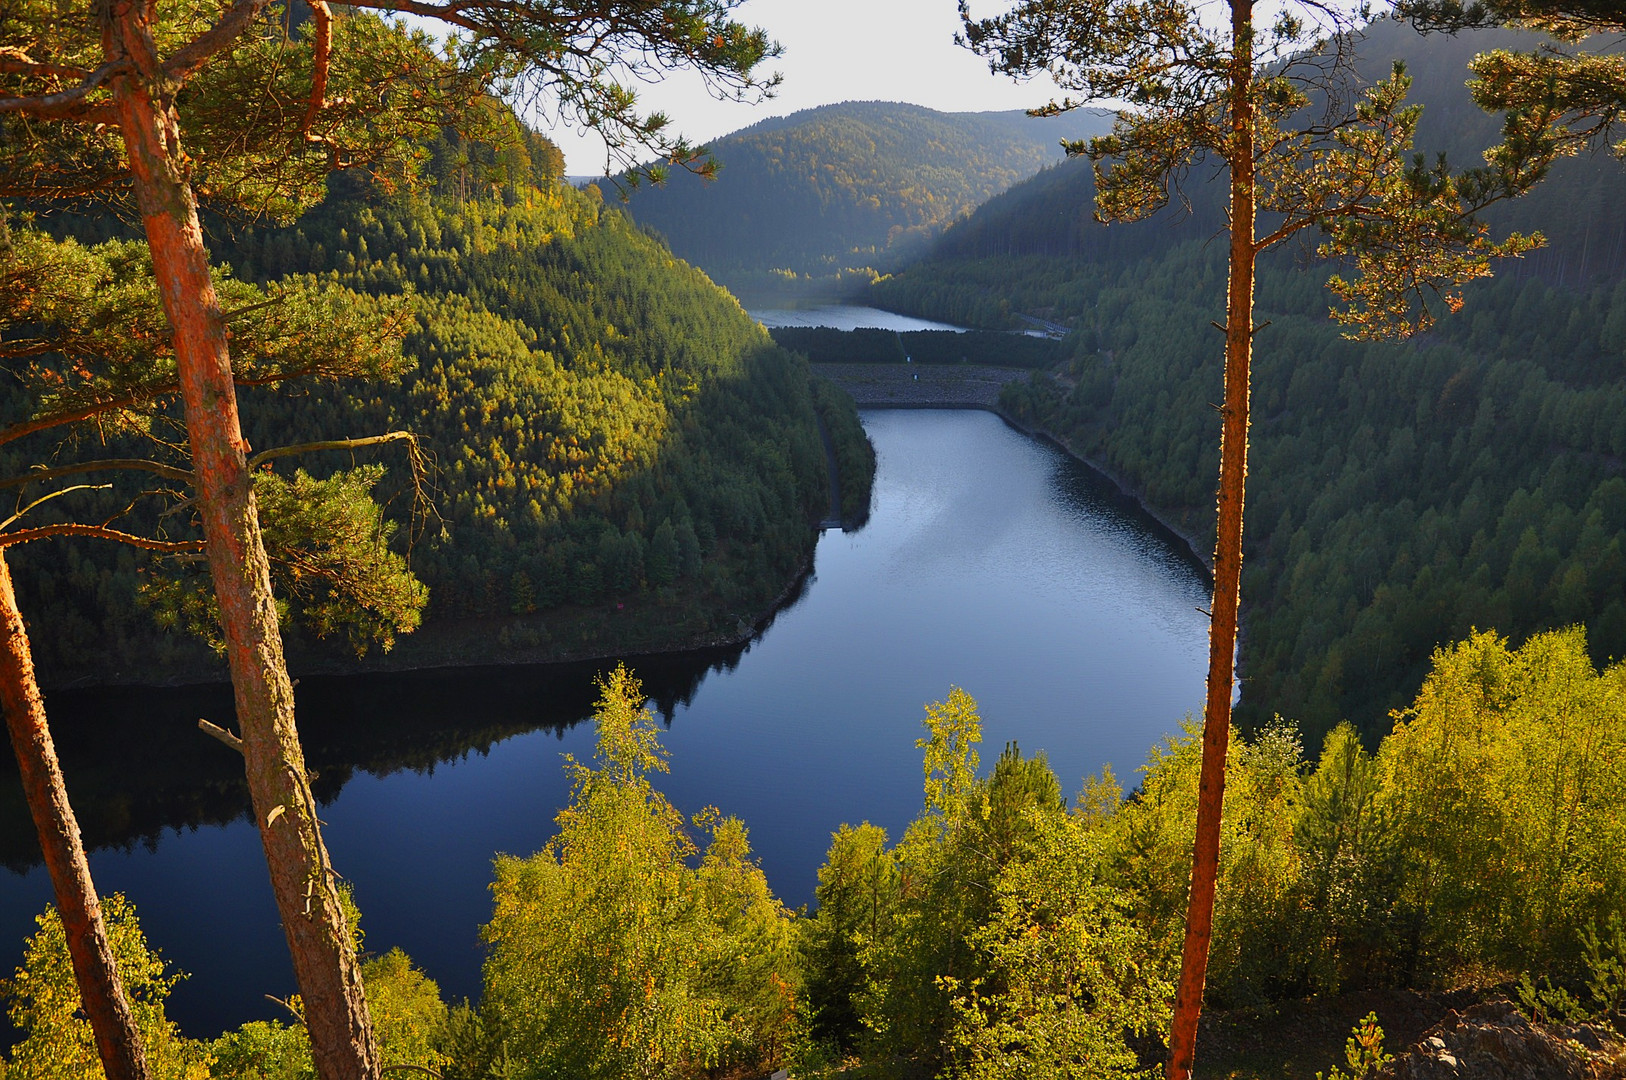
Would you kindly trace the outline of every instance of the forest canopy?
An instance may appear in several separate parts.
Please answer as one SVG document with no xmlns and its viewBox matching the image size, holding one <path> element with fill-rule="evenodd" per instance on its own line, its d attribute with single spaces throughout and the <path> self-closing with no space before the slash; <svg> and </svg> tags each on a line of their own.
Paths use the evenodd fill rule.
<svg viewBox="0 0 1626 1080">
<path fill-rule="evenodd" d="M 948 114 L 914 105 L 888 102 L 843 102 L 759 122 L 711 144 L 720 166 L 714 182 L 674 173 L 663 187 L 643 186 L 629 193 L 629 210 L 636 221 L 664 235 L 676 253 L 742 294 L 749 295 L 804 278 L 833 279 L 843 274 L 885 272 L 918 255 L 943 228 L 995 194 L 1061 158 L 1060 140 L 1105 130 L 1104 115 L 1090 110 L 1059 122 L 1039 121 L 1019 112 Z"/>
<path fill-rule="evenodd" d="M 1595 661 L 1626 655 L 1626 520 L 1621 511 L 1626 382 L 1622 378 L 1626 218 L 1619 211 L 1626 176 L 1615 161 L 1583 158 L 1560 162 L 1542 187 L 1487 214 L 1499 228 L 1541 229 L 1550 244 L 1466 291 L 1466 308 L 1406 345 L 1350 342 L 1328 318 L 1324 276 L 1289 249 L 1261 261 L 1254 378 L 1239 717 L 1256 728 L 1277 712 L 1296 718 L 1312 740 L 1348 718 L 1373 742 L 1420 682 L 1435 646 L 1491 625 L 1519 640 L 1536 631 L 1585 622 Z M 1207 238 L 1224 223 L 1217 190 L 1198 181 L 1188 184 L 1189 214 L 1132 225 L 1101 226 L 1088 218 L 1093 188 L 1087 164 L 1070 161 L 995 199 L 945 235 L 930 257 L 875 285 L 873 296 L 883 307 L 968 325 L 1005 328 L 1019 311 L 1072 325 L 1064 382 L 1045 379 L 1007 389 L 1006 409 L 1053 432 L 1122 479 L 1203 552 L 1213 536 L 1211 403 L 1221 392 L 1210 320 L 1225 296 L 1224 257 Z M 1495 141 L 1496 122 L 1469 101 L 1459 73 L 1476 50 L 1516 38 L 1504 31 L 1425 40 L 1390 22 L 1369 27 L 1366 65 L 1381 70 L 1391 56 L 1410 61 L 1425 134 L 1460 161 Z"/>
<path fill-rule="evenodd" d="M 527 615 L 499 644 L 567 654 L 624 647 L 632 629 L 601 615 L 606 602 L 641 596 L 664 608 L 660 623 L 636 628 L 645 651 L 732 634 L 767 608 L 809 554 L 828 488 L 819 417 L 845 441 L 863 437 L 841 395 L 814 397 L 807 365 L 776 347 L 735 301 L 595 197 L 560 182 L 557 151 L 536 136 L 501 148 L 445 133 L 427 146 L 423 190 L 391 194 L 360 177 L 335 176 L 328 199 L 289 227 L 216 227 L 215 256 L 274 297 L 289 288 L 348 289 L 405 312 L 405 371 L 394 378 L 242 393 L 245 430 L 254 445 L 312 441 L 375 431 L 411 430 L 430 462 L 427 517 L 404 466 L 374 482 L 414 571 L 429 588 L 428 623 L 494 618 L 493 633 Z M 36 651 L 50 678 L 80 674 L 92 639 L 105 645 L 98 669 L 131 673 L 152 662 L 173 673 L 209 662 L 185 635 L 158 636 L 138 600 L 143 558 L 72 544 L 27 553 L 24 604 L 37 615 Z M 40 221 L 92 243 L 121 229 L 111 218 L 67 216 Z M 319 475 L 355 462 L 350 452 L 311 456 L 302 465 Z M 868 465 L 849 453 L 862 474 L 843 478 L 843 488 L 868 496 Z M 581 612 L 556 638 L 546 612 Z"/>
</svg>

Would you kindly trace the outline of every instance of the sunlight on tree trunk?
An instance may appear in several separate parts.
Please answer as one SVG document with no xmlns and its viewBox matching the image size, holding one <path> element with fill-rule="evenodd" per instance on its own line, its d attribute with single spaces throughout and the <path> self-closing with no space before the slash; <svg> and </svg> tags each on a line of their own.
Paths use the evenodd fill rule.
<svg viewBox="0 0 1626 1080">
<path fill-rule="evenodd" d="M 1239 606 L 1245 490 L 1247 466 L 1256 243 L 1253 114 L 1250 98 L 1252 35 L 1252 0 L 1232 0 L 1231 123 L 1234 147 L 1230 161 L 1230 263 L 1226 321 L 1225 371 L 1209 657 L 1203 731 L 1203 747 L 1190 893 L 1181 968 L 1171 1024 L 1167 1080 L 1184 1080 L 1191 1074 L 1212 930 L 1227 752 L 1229 744 Z"/>
<path fill-rule="evenodd" d="M 5 551 L 0 547 L 0 695 L 29 810 L 37 830 L 47 870 L 55 892 L 82 1004 L 95 1036 L 97 1050 L 109 1080 L 146 1080 L 150 1075 L 140 1034 L 126 997 L 110 945 L 100 903 L 91 877 L 78 825 L 70 805 L 36 678 L 24 621 L 18 607 Z"/>
<path fill-rule="evenodd" d="M 233 684 L 249 789 L 278 909 L 303 999 L 316 1067 L 324 1080 L 359 1080 L 378 1076 L 380 1066 L 359 970 L 326 851 L 318 831 L 316 809 L 295 727 L 293 691 L 286 671 L 268 561 L 261 536 L 238 415 L 222 312 L 213 286 L 193 196 L 182 171 L 184 158 L 176 116 L 155 104 L 142 80 L 126 74 L 113 79 L 113 100 L 164 305 L 172 327 L 206 547 Z M 139 71 L 154 46 L 141 7 L 122 1 L 114 5 L 104 32 L 112 43 L 110 58 L 127 60 Z"/>
<path fill-rule="evenodd" d="M 1490 273 L 1491 258 L 1515 256 L 1539 244 L 1539 236 L 1492 241 L 1475 216 L 1490 203 L 1519 194 L 1541 178 L 1553 155 L 1550 143 L 1523 143 L 1459 174 L 1410 153 L 1421 108 L 1403 104 L 1410 81 L 1398 64 L 1386 81 L 1363 81 L 1353 67 L 1361 29 L 1356 14 L 1309 2 L 1275 13 L 1268 29 L 1254 26 L 1252 0 L 1230 0 L 1229 32 L 1203 23 L 1198 6 L 1173 0 L 1150 6 L 1135 0 L 1021 0 L 1006 15 L 977 20 L 962 0 L 963 42 L 989 58 L 992 69 L 1020 76 L 1046 71 L 1063 90 L 1080 91 L 1034 111 L 1047 116 L 1097 101 L 1124 103 L 1110 135 L 1065 145 L 1095 161 L 1098 220 L 1139 221 L 1163 208 L 1180 179 L 1201 162 L 1223 162 L 1229 177 L 1229 273 L 1213 596 L 1202 759 L 1182 970 L 1173 1008 L 1167 1078 L 1190 1077 L 1211 937 L 1239 615 L 1255 269 L 1259 253 L 1310 228 L 1327 237 L 1317 254 L 1341 258 L 1356 271 L 1349 280 L 1334 274 L 1328 285 L 1348 306 L 1332 313 L 1354 337 L 1405 336 L 1432 323 L 1431 305 L 1461 306 L 1457 286 Z"/>
</svg>

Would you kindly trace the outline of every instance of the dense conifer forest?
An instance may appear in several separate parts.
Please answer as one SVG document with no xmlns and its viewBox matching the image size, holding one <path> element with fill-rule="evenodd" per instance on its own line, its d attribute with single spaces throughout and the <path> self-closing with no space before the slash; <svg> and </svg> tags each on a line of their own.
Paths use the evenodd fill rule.
<svg viewBox="0 0 1626 1080">
<path fill-rule="evenodd" d="M 399 430 L 415 433 L 430 466 L 417 491 L 405 455 L 375 457 L 390 467 L 375 492 L 389 507 L 398 546 L 429 590 L 426 640 L 401 639 L 403 654 L 446 663 L 468 648 L 520 650 L 532 656 L 647 651 L 739 636 L 787 588 L 809 555 L 829 491 L 821 422 L 852 471 L 840 479 L 855 520 L 867 509 L 872 461 L 850 402 L 840 394 L 815 393 L 806 362 L 778 348 L 731 298 L 596 196 L 559 183 L 557 150 L 534 137 L 501 153 L 448 137 L 432 147 L 423 189 L 393 197 L 340 175 L 324 204 L 287 228 L 236 228 L 218 221 L 214 243 L 220 260 L 270 292 L 288 275 L 392 302 L 404 299 L 406 369 L 398 380 L 248 391 L 242 396 L 246 432 L 257 447 Z M 36 621 L 35 648 L 48 679 L 199 676 L 216 670 L 175 611 L 142 585 L 147 558 L 72 541 L 23 553 L 23 603 Z M 116 222 L 78 217 L 43 221 L 93 241 L 119 230 Z M 358 462 L 350 451 L 310 456 L 300 466 L 319 474 Z M 483 619 L 472 641 L 437 635 L 437 626 Z M 339 659 L 307 633 L 302 646 L 312 663 Z M 614 617 L 632 599 L 640 617 Z M 160 634 L 153 615 L 175 626 Z"/>
<path fill-rule="evenodd" d="M 831 289 L 839 279 L 861 283 L 866 273 L 894 268 L 919 254 L 943 228 L 998 192 L 1061 158 L 1060 140 L 1103 131 L 1109 121 L 1091 109 L 1058 121 L 1038 121 L 1019 112 L 948 114 L 913 105 L 888 102 L 847 102 L 762 121 L 711 144 L 721 167 L 713 183 L 675 170 L 663 186 L 643 186 L 629 193 L 629 209 L 635 220 L 665 236 L 675 253 L 735 290 L 751 294 L 818 284 Z"/>
<path fill-rule="evenodd" d="M 1545 232 L 1548 246 L 1467 290 L 1465 308 L 1405 345 L 1350 341 L 1328 317 L 1327 271 L 1291 249 L 1268 257 L 1260 281 L 1254 401 L 1241 655 L 1242 717 L 1257 729 L 1277 714 L 1295 719 L 1312 741 L 1346 718 L 1373 741 L 1389 728 L 1388 712 L 1415 694 L 1434 647 L 1491 626 L 1520 640 L 1536 631 L 1584 623 L 1594 660 L 1626 656 L 1626 384 L 1619 361 L 1626 346 L 1626 218 L 1620 211 L 1626 171 L 1602 155 L 1565 161 L 1530 196 L 1491 211 L 1503 225 Z M 1142 224 L 1105 227 L 1090 221 L 1093 187 L 1088 163 L 1069 161 L 992 201 L 946 235 L 929 258 L 875 285 L 876 302 L 919 315 L 986 327 L 1014 326 L 1013 311 L 1069 322 L 1073 358 L 1059 375 L 1007 390 L 1010 413 L 1064 437 L 1076 451 L 1104 466 L 1207 553 L 1213 538 L 1214 403 L 1221 393 L 1213 315 L 1224 308 L 1224 248 L 1210 239 L 1224 224 L 1217 190 L 1192 177 L 1186 214 L 1176 206 Z M 1366 44 L 1374 69 L 1396 54 L 1417 74 L 1413 97 L 1426 104 L 1420 148 L 1440 147 L 1460 161 L 1495 141 L 1495 120 L 1474 109 L 1460 83 L 1466 57 L 1489 45 L 1519 41 L 1509 33 L 1422 40 L 1396 24 L 1378 24 Z"/>
<path fill-rule="evenodd" d="M 1010 744 L 984 769 L 978 702 L 958 686 L 925 707 L 920 813 L 899 837 L 862 821 L 833 834 L 811 912 L 786 908 L 753 855 L 746 823 L 710 807 L 686 815 L 662 791 L 670 760 L 636 674 L 620 664 L 596 678 L 594 753 L 564 760 L 571 794 L 542 850 L 494 859 L 480 997 L 455 1004 L 397 948 L 367 956 L 362 910 L 327 861 L 281 653 L 246 662 L 242 626 L 281 633 L 309 660 L 325 635 L 359 649 L 412 629 L 470 628 L 481 652 L 596 655 L 740 637 L 804 566 L 838 471 L 844 520 L 864 517 L 875 462 L 850 401 L 595 188 L 564 187 L 555 149 L 512 124 L 505 141 L 432 138 L 419 186 L 337 171 L 321 204 L 282 228 L 215 216 L 196 288 L 153 297 L 195 231 L 142 245 L 114 218 L 23 216 L 0 239 L 14 296 L 5 341 L 29 354 L 0 402 L 18 421 L 1 464 L 12 474 L 43 464 L 25 441 L 39 395 L 93 387 L 108 359 L 30 315 L 73 306 L 154 347 L 150 395 L 104 396 L 59 452 L 157 446 L 193 467 L 139 463 L 174 484 L 172 513 L 206 501 L 210 456 L 235 468 L 239 531 L 149 545 L 169 560 L 60 541 L 13 555 L 35 648 L 50 678 L 206 670 L 211 653 L 188 632 L 232 634 L 239 752 L 301 985 L 283 1017 L 196 1039 L 164 1014 L 176 979 L 120 894 L 44 911 L 0 997 L 17 1039 L 0 1054 L 0 1080 L 94 1080 L 112 1058 L 79 952 L 89 901 L 124 1003 L 122 1043 L 143 1048 L 129 1075 L 166 1080 L 290 1080 L 412 1072 L 451 1080 L 796 1077 L 1140 1077 L 1163 1060 L 1186 921 L 1203 744 L 1196 726 L 1151 748 L 1132 791 L 1108 770 L 1068 792 L 1043 757 Z M 1536 1032 L 1602 1076 L 1626 1057 L 1626 699 L 1626 475 L 1626 225 L 1617 163 L 1580 159 L 1500 224 L 1549 229 L 1551 247 L 1470 293 L 1468 307 L 1404 346 L 1354 343 L 1326 321 L 1321 273 L 1280 252 L 1263 267 L 1242 671 L 1245 730 L 1215 741 L 1229 762 L 1207 1001 L 1269 1017 L 1307 995 L 1501 988 Z M 1045 365 L 1001 404 L 1107 466 L 1203 547 L 1210 529 L 1218 352 L 1209 326 L 1225 280 L 1217 203 L 1197 176 L 1184 220 L 1106 231 L 1086 223 L 1093 191 L 1087 171 L 1064 164 L 969 216 L 920 263 L 873 285 L 879 303 L 1002 331 L 1024 314 L 1072 326 L 1067 343 L 1029 342 L 1014 363 Z M 898 258 L 982 196 L 961 170 L 932 190 L 804 158 L 786 153 L 818 201 L 892 217 L 884 234 L 820 250 L 802 238 L 748 271 L 839 272 L 848 256 Z M 288 530 L 365 533 L 395 598 L 390 619 L 368 622 L 301 578 L 342 578 L 327 562 L 297 561 L 278 579 L 262 567 Z M 376 333 L 340 381 L 256 380 L 257 313 L 286 303 L 301 346 L 359 312 Z M 1449 96 L 1465 55 L 1498 39 L 1470 37 L 1428 49 L 1380 25 L 1371 56 L 1407 51 L 1443 142 L 1457 156 L 1492 140 L 1488 121 Z M 768 44 L 717 7 L 670 3 L 639 39 L 744 78 Z M 564 54 L 527 0 L 471 0 L 432 12 L 498 14 L 468 31 L 476 76 Z M 127 112 L 136 61 L 73 69 L 9 44 L 85 34 L 34 4 L 32 22 L 0 17 L 4 93 L 27 81 L 115 79 Z M 240 51 L 318 68 L 297 146 L 322 112 L 356 105 L 323 92 L 334 14 L 322 5 L 258 28 Z M 428 763 L 512 733 L 503 701 L 458 743 L 443 730 L 386 733 L 400 748 L 340 747 L 335 771 L 385 759 Z M 155 406 L 212 354 L 243 404 L 243 435 Z M 454 63 L 399 26 L 346 10 L 340 42 L 415 61 L 438 83 Z M 78 505 L 168 536 L 162 511 L 113 482 Z M 171 95 L 166 123 L 217 91 L 183 56 L 145 81 Z M 32 745 L 10 723 L 22 770 L 55 762 L 30 663 L 7 678 L 31 695 Z M 296 470 L 245 450 L 382 433 L 387 442 L 304 453 Z M 1360 1077 L 1384 1062 L 1381 1032 L 1371 1015 L 1350 1036 L 1347 1064 Z M 80 840 L 59 771 L 38 834 Z M 187 296 L 235 352 L 182 347 Z M 172 796 L 218 816 L 242 801 L 234 779 Z M 184 168 L 147 224 L 196 218 Z M 257 553 L 203 579 L 199 558 L 246 536 Z M 92 805 L 91 828 L 117 832 L 117 798 Z M 816 132 L 823 146 L 871 138 L 840 124 Z M 9 655 L 29 656 L 21 616 L 7 619 Z M 922 357 L 952 361 L 953 338 L 929 336 Z M 356 977 L 320 1000 L 322 966 Z M 996 188 L 1014 171 L 970 155 Z M 156 5 L 118 15 L 146 34 Z M 264 601 L 249 623 L 227 595 Z M 161 28 L 181 40 L 200 31 L 182 18 Z M 53 284 L 86 294 L 41 304 Z M 100 47 L 128 46 L 112 21 Z"/>
</svg>

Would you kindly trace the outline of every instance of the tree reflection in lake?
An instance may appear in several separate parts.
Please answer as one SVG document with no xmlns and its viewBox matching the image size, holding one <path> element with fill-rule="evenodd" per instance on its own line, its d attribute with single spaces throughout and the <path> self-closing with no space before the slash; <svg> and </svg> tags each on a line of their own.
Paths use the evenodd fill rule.
<svg viewBox="0 0 1626 1080">
<path fill-rule="evenodd" d="M 869 819 L 897 834 L 921 808 L 920 707 L 961 684 L 981 703 L 988 761 L 1010 739 L 1030 753 L 1044 749 L 1068 792 L 1108 761 L 1130 785 L 1147 749 L 1201 701 L 1206 636 L 1203 570 L 1185 547 L 1090 471 L 983 412 L 891 411 L 864 416 L 880 460 L 872 518 L 860 534 L 825 533 L 804 595 L 748 648 L 629 660 L 670 724 L 671 773 L 659 785 L 685 814 L 712 804 L 745 820 L 772 888 L 792 906 L 808 901 L 832 830 Z M 298 689 L 300 724 L 336 866 L 353 881 L 370 949 L 404 948 L 453 998 L 478 994 L 481 953 L 476 928 L 490 916 L 491 856 L 532 853 L 546 842 L 569 788 L 559 755 L 591 752 L 590 713 L 597 663 L 307 679 Z M 263 997 L 293 986 L 234 754 L 196 729 L 199 717 L 230 727 L 231 695 L 225 687 L 56 693 L 49 702 L 101 888 L 131 896 L 151 941 L 192 978 L 175 990 L 169 1015 L 200 1036 L 276 1011 Z M 50 889 L 41 870 L 0 875 L 0 969 L 9 968 Z M 0 858 L 15 869 L 36 859 L 16 781 L 0 772 Z"/>
</svg>

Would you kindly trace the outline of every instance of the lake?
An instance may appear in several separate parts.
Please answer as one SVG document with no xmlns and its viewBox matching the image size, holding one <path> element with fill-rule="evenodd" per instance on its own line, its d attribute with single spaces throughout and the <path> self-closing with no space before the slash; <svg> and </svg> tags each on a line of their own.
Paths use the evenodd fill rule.
<svg viewBox="0 0 1626 1080">
<path fill-rule="evenodd" d="M 985 764 L 1010 740 L 1048 755 L 1068 794 L 1107 762 L 1129 787 L 1149 748 L 1201 707 L 1206 653 L 1206 577 L 1191 553 L 1098 475 L 984 411 L 866 411 L 879 462 L 871 521 L 857 533 L 825 532 L 802 590 L 747 647 L 634 661 L 664 719 L 672 772 L 658 783 L 689 814 L 711 804 L 744 819 L 773 889 L 791 906 L 809 903 L 830 833 L 844 822 L 874 821 L 896 838 L 921 806 L 922 707 L 962 685 L 982 706 Z M 353 882 L 370 950 L 404 947 L 453 999 L 479 993 L 478 925 L 489 916 L 490 860 L 495 852 L 527 854 L 545 844 L 568 790 L 560 755 L 591 753 L 591 680 L 603 663 L 306 679 L 298 688 L 300 720 L 336 869 Z M 234 755 L 195 730 L 199 716 L 231 724 L 229 687 L 53 693 L 48 702 L 74 800 L 93 844 L 92 869 L 102 892 L 122 891 L 135 902 L 150 940 L 190 978 L 174 991 L 170 1012 L 188 1034 L 203 1036 L 277 1010 L 263 998 L 295 990 Z M 24 817 L 14 773 L 0 775 L 0 840 L 13 871 L 0 870 L 0 966 L 9 971 L 50 890 Z"/>
<path fill-rule="evenodd" d="M 792 327 L 821 327 L 845 330 L 876 328 L 901 332 L 931 330 L 964 332 L 966 328 L 900 314 L 871 307 L 847 304 L 818 304 L 799 308 L 750 308 L 747 313 L 769 329 Z"/>
</svg>

